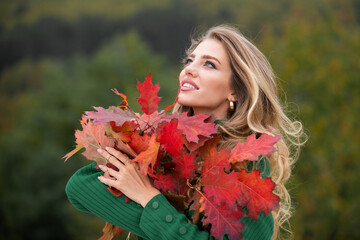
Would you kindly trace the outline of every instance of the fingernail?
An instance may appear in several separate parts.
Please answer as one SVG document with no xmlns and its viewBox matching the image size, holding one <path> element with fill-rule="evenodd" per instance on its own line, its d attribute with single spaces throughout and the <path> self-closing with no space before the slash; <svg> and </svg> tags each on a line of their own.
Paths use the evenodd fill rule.
<svg viewBox="0 0 360 240">
<path fill-rule="evenodd" d="M 99 165 L 99 168 L 102 169 L 105 167 L 103 165 Z"/>
<path fill-rule="evenodd" d="M 101 154 L 103 153 L 103 150 L 101 149 L 97 149 L 97 152 Z"/>
<path fill-rule="evenodd" d="M 105 148 L 108 152 L 110 149 L 109 147 L 105 147 Z"/>
</svg>

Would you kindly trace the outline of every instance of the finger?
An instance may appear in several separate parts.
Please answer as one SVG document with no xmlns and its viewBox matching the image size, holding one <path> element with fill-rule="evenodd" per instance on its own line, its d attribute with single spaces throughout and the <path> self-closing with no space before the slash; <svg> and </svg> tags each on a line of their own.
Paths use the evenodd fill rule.
<svg viewBox="0 0 360 240">
<path fill-rule="evenodd" d="M 115 157 L 106 151 L 102 149 L 97 149 L 98 152 L 111 163 L 116 167 L 119 169 L 121 169 L 124 165 Z"/>
<path fill-rule="evenodd" d="M 125 168 L 125 166 L 120 160 L 115 157 L 111 155 L 110 156 L 108 159 L 108 162 L 112 164 L 118 169 L 119 169 L 119 171 L 124 168 Z"/>
<path fill-rule="evenodd" d="M 104 177 L 105 176 L 99 176 L 98 178 L 100 181 L 101 182 L 109 186 L 109 187 L 113 187 L 116 188 L 115 185 L 116 185 L 116 181 L 114 180 L 109 179 Z"/>
<path fill-rule="evenodd" d="M 108 147 L 104 148 L 112 155 L 119 159 L 125 166 L 130 160 L 127 155 L 113 148 Z"/>
<path fill-rule="evenodd" d="M 111 176 L 116 178 L 117 180 L 119 177 L 119 173 L 120 175 L 119 171 L 115 171 L 114 169 L 110 168 L 107 167 L 103 165 L 99 165 L 99 167 L 102 171 L 107 173 Z"/>
<path fill-rule="evenodd" d="M 116 180 L 116 178 L 115 178 L 111 176 L 110 176 L 109 172 L 104 172 L 104 176 L 103 174 L 104 177 L 112 180 Z"/>
</svg>

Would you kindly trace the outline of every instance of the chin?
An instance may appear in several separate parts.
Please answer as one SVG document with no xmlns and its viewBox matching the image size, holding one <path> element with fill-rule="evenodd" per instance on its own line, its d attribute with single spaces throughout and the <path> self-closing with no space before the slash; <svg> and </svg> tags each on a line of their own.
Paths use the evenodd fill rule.
<svg viewBox="0 0 360 240">
<path fill-rule="evenodd" d="M 181 105 L 185 106 L 189 106 L 192 104 L 188 104 L 192 101 L 186 101 L 186 99 L 184 99 L 180 96 L 179 95 L 178 100 L 177 102 Z"/>
</svg>

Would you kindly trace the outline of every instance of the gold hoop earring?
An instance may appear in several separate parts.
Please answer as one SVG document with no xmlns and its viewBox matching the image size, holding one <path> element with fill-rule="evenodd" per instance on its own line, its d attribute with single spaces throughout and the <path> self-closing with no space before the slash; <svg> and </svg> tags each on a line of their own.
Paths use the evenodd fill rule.
<svg viewBox="0 0 360 240">
<path fill-rule="evenodd" d="M 230 101 L 229 106 L 231 111 L 234 111 L 234 102 Z"/>
</svg>

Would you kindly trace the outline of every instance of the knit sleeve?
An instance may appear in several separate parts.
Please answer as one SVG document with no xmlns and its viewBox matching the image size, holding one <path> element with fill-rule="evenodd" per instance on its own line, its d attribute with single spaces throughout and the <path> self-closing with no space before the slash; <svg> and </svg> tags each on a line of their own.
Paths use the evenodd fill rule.
<svg viewBox="0 0 360 240">
<path fill-rule="evenodd" d="M 171 239 L 178 240 L 182 239 L 186 240 L 190 239 L 203 240 L 209 239 L 214 240 L 207 232 L 200 231 L 196 225 L 189 223 L 187 218 L 184 213 L 177 211 L 168 201 L 163 194 L 159 194 L 150 200 L 148 204 L 143 208 L 138 204 L 131 201 L 127 203 L 124 202 L 124 196 L 116 197 L 108 191 L 106 186 L 99 181 L 97 177 L 101 174 L 100 170 L 94 168 L 95 163 L 84 167 L 77 171 L 70 179 L 66 187 L 66 192 L 69 200 L 78 210 L 93 214 L 110 223 L 123 228 L 133 233 L 139 237 L 138 239 L 149 239 L 164 240 Z M 240 220 L 248 227 L 243 231 L 244 239 L 248 240 L 257 239 L 271 239 L 273 231 L 273 221 L 272 216 L 266 216 L 262 213 L 257 221 L 245 218 Z M 224 240 L 228 239 L 225 235 Z"/>
<path fill-rule="evenodd" d="M 125 203 L 124 195 L 117 197 L 108 191 L 106 186 L 98 180 L 98 176 L 101 174 L 101 170 L 94 168 L 96 162 L 80 169 L 72 176 L 68 182 L 65 190 L 69 200 L 77 209 L 84 212 L 91 213 L 112 224 L 123 228 L 143 238 L 148 239 L 145 233 L 140 229 L 139 224 L 143 209 L 140 205 L 132 201 Z"/>
<path fill-rule="evenodd" d="M 163 194 L 159 194 L 152 199 L 151 199 L 145 207 L 140 220 L 140 227 L 150 239 L 163 240 L 186 240 L 190 239 L 203 240 L 209 239 L 214 240 L 215 238 L 211 237 L 209 233 L 199 230 L 196 225 L 188 223 L 188 220 L 184 214 L 176 210 L 167 200 Z M 261 212 L 259 219 L 255 221 L 245 218 L 240 220 L 248 227 L 244 230 L 243 235 L 245 240 L 270 240 L 273 234 L 273 226 L 274 224 L 272 216 L 266 216 Z M 226 235 L 223 239 L 228 239 Z"/>
<path fill-rule="evenodd" d="M 148 235 L 150 239 L 155 240 L 171 240 L 190 239 L 194 239 L 201 240 L 210 239 L 208 232 L 200 231 L 196 225 L 188 223 L 188 220 L 184 213 L 177 211 L 168 201 L 163 194 L 159 194 L 151 199 L 145 207 L 141 217 L 140 224 L 140 228 Z"/>
</svg>

